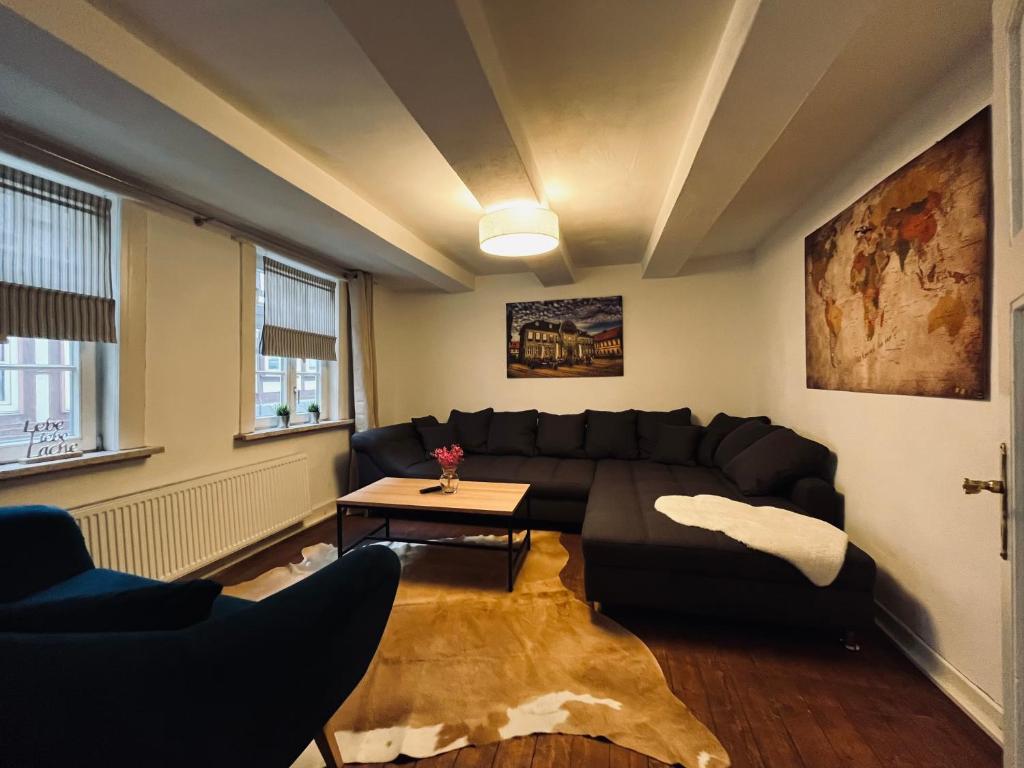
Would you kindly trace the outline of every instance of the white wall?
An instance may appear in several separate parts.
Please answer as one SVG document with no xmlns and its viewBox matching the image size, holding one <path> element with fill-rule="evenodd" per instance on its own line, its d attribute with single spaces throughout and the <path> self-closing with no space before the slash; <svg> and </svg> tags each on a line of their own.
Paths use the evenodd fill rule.
<svg viewBox="0 0 1024 768">
<path fill-rule="evenodd" d="M 43 502 L 68 508 L 295 453 L 306 453 L 310 459 L 310 497 L 315 509 L 336 499 L 347 466 L 348 431 L 333 430 L 236 446 L 232 438 L 238 431 L 240 348 L 240 261 L 238 244 L 220 232 L 195 227 L 190 220 L 150 211 L 148 215 L 148 245 L 146 403 L 146 443 L 165 447 L 166 452 L 142 461 L 112 465 L 106 468 L 46 475 L 43 479 L 0 482 L 0 505 Z"/>
<path fill-rule="evenodd" d="M 987 402 L 811 390 L 805 387 L 804 305 L 804 237 L 891 173 L 982 109 L 991 99 L 991 59 L 987 46 L 944 79 L 925 100 L 913 107 L 842 174 L 826 183 L 802 209 L 790 217 L 756 253 L 755 272 L 762 300 L 757 324 L 763 341 L 757 409 L 832 447 L 839 456 L 837 486 L 846 495 L 847 527 L 853 541 L 873 555 L 879 565 L 878 601 L 938 655 L 937 664 L 970 689 L 972 685 L 996 702 L 1001 700 L 1000 584 L 1003 565 L 998 555 L 1000 531 L 999 498 L 993 495 L 965 496 L 960 487 L 964 476 L 987 479 L 999 477 L 998 443 L 1009 439 L 1008 299 L 1024 287 L 1019 269 L 995 259 L 992 394 Z"/>
<path fill-rule="evenodd" d="M 754 292 L 749 261 L 723 265 L 717 271 L 664 280 L 641 280 L 639 265 L 580 270 L 576 284 L 544 289 L 531 274 L 480 277 L 475 292 L 451 295 L 392 292 L 379 288 L 374 300 L 382 423 L 388 424 L 431 413 L 443 420 L 452 408 L 471 410 L 489 406 L 502 410 L 535 408 L 563 414 L 587 409 L 664 409 L 688 406 L 706 423 L 718 410 L 745 411 L 752 398 L 751 358 L 754 354 L 749 312 Z M 575 379 L 506 379 L 505 302 L 605 295 L 623 295 L 625 368 L 623 377 Z"/>
</svg>

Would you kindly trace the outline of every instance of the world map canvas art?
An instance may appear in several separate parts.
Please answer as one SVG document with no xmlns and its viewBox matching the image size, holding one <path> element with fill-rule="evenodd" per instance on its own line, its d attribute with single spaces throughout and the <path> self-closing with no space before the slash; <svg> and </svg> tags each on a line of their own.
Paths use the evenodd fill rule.
<svg viewBox="0 0 1024 768">
<path fill-rule="evenodd" d="M 806 376 L 807 388 L 984 400 L 988 395 L 988 286 L 990 267 L 990 115 L 986 109 L 883 181 L 805 239 Z"/>
<path fill-rule="evenodd" d="M 507 303 L 506 308 L 506 326 L 507 378 L 553 378 L 623 376 L 623 317 L 621 296 L 601 297 Z"/>
</svg>

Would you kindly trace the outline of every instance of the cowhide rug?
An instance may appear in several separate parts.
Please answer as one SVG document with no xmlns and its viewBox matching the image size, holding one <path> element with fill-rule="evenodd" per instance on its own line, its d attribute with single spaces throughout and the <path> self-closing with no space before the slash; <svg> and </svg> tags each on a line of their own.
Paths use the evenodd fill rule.
<svg viewBox="0 0 1024 768">
<path fill-rule="evenodd" d="M 535 733 L 557 733 L 599 737 L 667 763 L 696 768 L 722 768 L 730 764 L 727 753 L 712 733 L 673 695 L 654 656 L 639 638 L 577 598 L 558 578 L 569 558 L 556 533 L 537 532 L 513 593 L 506 592 L 504 552 L 392 544 L 403 561 L 403 574 L 391 618 L 377 654 L 364 679 L 328 724 L 345 763 L 387 763 L 402 754 L 416 758 Z M 334 546 L 322 544 L 303 550 L 303 563 L 271 570 L 249 582 L 225 589 L 225 593 L 258 600 L 299 580 L 338 557 Z M 311 748 L 296 765 L 319 765 Z"/>
</svg>

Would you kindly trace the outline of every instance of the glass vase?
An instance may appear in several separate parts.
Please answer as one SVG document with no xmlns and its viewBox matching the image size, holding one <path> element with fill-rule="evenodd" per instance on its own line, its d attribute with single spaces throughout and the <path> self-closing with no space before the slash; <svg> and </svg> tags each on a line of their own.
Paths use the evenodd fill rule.
<svg viewBox="0 0 1024 768">
<path fill-rule="evenodd" d="M 444 468 L 439 481 L 442 489 L 442 492 L 446 494 L 452 494 L 457 491 L 459 483 L 459 478 L 455 468 Z"/>
</svg>

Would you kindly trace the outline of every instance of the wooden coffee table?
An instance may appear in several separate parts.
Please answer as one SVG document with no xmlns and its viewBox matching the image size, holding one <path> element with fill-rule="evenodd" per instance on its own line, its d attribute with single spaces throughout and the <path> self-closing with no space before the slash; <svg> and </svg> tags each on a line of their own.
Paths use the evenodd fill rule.
<svg viewBox="0 0 1024 768">
<path fill-rule="evenodd" d="M 508 591 L 512 592 L 516 577 L 531 546 L 529 507 L 526 502 L 529 484 L 461 481 L 455 494 L 432 493 L 420 494 L 419 489 L 439 484 L 434 480 L 386 477 L 337 499 L 337 526 L 338 546 L 340 555 L 367 542 L 395 542 L 493 550 L 493 546 L 465 541 L 421 539 L 391 536 L 389 522 L 393 519 L 507 528 L 507 543 Z M 382 524 L 350 545 L 343 546 L 342 522 L 345 511 L 351 508 L 364 508 L 383 520 Z M 513 536 L 519 530 L 526 531 L 523 540 L 516 547 Z"/>
</svg>

